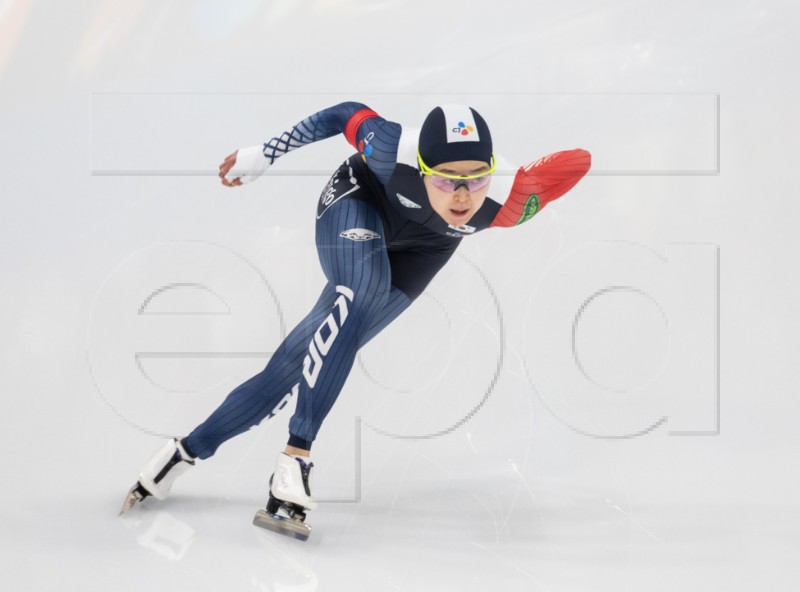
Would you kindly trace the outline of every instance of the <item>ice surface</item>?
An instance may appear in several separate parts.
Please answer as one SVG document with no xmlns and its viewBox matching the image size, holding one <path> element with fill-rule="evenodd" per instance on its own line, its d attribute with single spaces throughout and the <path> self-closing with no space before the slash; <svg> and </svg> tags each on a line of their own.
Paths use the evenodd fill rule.
<svg viewBox="0 0 800 592">
<path fill-rule="evenodd" d="M 790 1 L 507 2 L 304 0 L 175 3 L 149 0 L 66 3 L 11 0 L 0 4 L 0 119 L 2 159 L 0 442 L 4 451 L 0 539 L 3 590 L 109 591 L 114 590 L 386 590 L 623 591 L 796 590 L 800 579 L 798 324 L 796 161 L 800 8 Z M 260 143 L 322 107 L 352 98 L 412 127 L 438 102 L 470 102 L 490 121 L 498 152 L 516 166 L 557 150 L 582 147 L 593 152 L 593 170 L 575 189 L 524 226 L 473 236 L 410 310 L 361 352 L 350 380 L 315 444 L 315 495 L 322 503 L 308 518 L 314 533 L 305 544 L 251 526 L 253 512 L 264 504 L 275 451 L 284 444 L 290 410 L 235 440 L 178 482 L 167 502 L 146 501 L 120 520 L 118 505 L 162 435 L 188 432 L 238 383 L 260 369 L 285 334 L 311 307 L 322 285 L 313 243 L 314 204 L 329 174 L 350 151 L 340 137 L 292 153 L 251 186 L 225 190 L 214 176 L 218 162 L 236 148 Z"/>
</svg>

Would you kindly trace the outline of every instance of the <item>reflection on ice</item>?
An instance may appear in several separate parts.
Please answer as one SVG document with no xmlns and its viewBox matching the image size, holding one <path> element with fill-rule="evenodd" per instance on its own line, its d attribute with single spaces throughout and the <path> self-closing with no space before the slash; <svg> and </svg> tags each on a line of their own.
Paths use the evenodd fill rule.
<svg viewBox="0 0 800 592">
<path fill-rule="evenodd" d="M 151 550 L 170 561 L 179 561 L 184 558 L 194 540 L 196 533 L 192 527 L 165 511 L 153 511 L 138 507 L 119 517 L 127 528 L 135 533 L 137 542 L 141 546 Z"/>
</svg>

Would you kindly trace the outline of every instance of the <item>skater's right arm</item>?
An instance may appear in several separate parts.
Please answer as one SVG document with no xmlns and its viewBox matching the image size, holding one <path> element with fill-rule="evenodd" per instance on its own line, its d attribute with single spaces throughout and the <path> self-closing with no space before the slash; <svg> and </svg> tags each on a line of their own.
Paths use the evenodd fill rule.
<svg viewBox="0 0 800 592">
<path fill-rule="evenodd" d="M 288 130 L 261 145 L 238 150 L 226 157 L 219 167 L 219 175 L 223 184 L 229 187 L 238 186 L 256 179 L 278 158 L 290 151 L 308 144 L 340 134 L 344 134 L 349 143 L 357 147 L 359 140 L 363 148 L 367 127 L 372 128 L 380 123 L 390 126 L 400 126 L 382 119 L 364 104 L 348 101 L 328 108 L 311 115 Z M 370 120 L 368 126 L 361 126 L 366 120 Z"/>
</svg>

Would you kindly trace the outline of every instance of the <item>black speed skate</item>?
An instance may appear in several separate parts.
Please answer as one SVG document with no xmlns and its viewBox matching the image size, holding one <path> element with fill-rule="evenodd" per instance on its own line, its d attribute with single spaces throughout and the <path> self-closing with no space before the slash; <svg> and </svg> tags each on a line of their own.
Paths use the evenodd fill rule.
<svg viewBox="0 0 800 592">
<path fill-rule="evenodd" d="M 307 463 L 302 458 L 290 456 L 282 453 L 279 454 L 275 472 L 270 479 L 270 489 L 269 498 L 265 510 L 258 510 L 254 517 L 253 524 L 266 529 L 304 541 L 308 539 L 312 528 L 305 523 L 306 511 L 315 509 L 317 505 L 310 497 L 309 480 L 312 463 Z"/>
</svg>

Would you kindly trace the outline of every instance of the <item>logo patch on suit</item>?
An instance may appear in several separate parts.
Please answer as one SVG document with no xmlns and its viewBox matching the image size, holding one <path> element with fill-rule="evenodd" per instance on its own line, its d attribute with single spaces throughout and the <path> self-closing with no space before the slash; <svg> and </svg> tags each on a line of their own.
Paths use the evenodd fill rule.
<svg viewBox="0 0 800 592">
<path fill-rule="evenodd" d="M 467 225 L 456 226 L 448 224 L 449 228 L 464 234 L 471 234 L 475 232 L 477 228 Z"/>
<path fill-rule="evenodd" d="M 401 194 L 400 193 L 396 193 L 398 199 L 402 205 L 408 208 L 416 209 L 420 209 L 423 207 L 418 204 L 410 200 Z"/>
<path fill-rule="evenodd" d="M 318 205 L 317 218 L 319 220 L 331 206 L 350 194 L 360 189 L 351 167 L 348 166 L 348 175 L 344 174 L 341 168 L 337 171 L 324 188 Z M 346 184 L 349 182 L 350 187 L 346 189 Z M 340 181 L 345 181 L 345 185 L 340 184 Z"/>
<path fill-rule="evenodd" d="M 355 241 L 366 241 L 380 238 L 379 234 L 368 229 L 358 228 L 354 228 L 341 232 L 340 237 L 349 239 Z"/>
<path fill-rule="evenodd" d="M 520 218 L 516 224 L 521 224 L 529 220 L 539 211 L 540 207 L 540 201 L 538 195 L 532 193 L 526 202 L 523 208 L 523 212 Z"/>
</svg>

